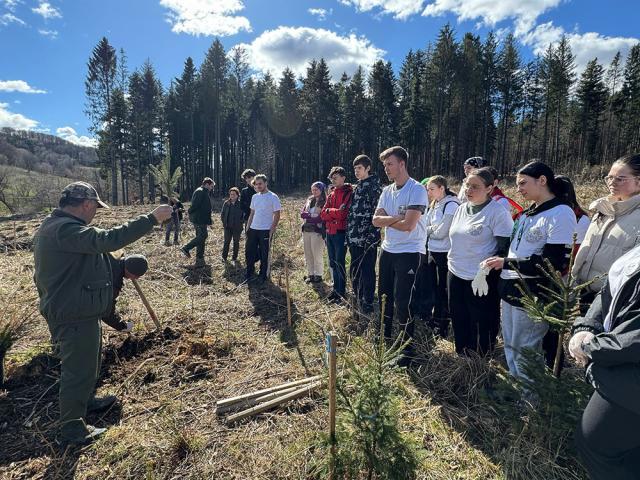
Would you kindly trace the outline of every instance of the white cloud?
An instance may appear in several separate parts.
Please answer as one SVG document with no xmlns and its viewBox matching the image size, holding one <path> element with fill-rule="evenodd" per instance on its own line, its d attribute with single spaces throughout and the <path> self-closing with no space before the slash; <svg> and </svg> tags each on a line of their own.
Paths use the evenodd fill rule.
<svg viewBox="0 0 640 480">
<path fill-rule="evenodd" d="M 532 47 L 534 53 L 542 55 L 549 45 L 560 40 L 561 36 L 565 34 L 569 42 L 572 52 L 575 56 L 576 71 L 579 75 L 584 69 L 589 61 L 597 57 L 599 62 L 605 67 L 609 65 L 615 55 L 620 50 L 623 60 L 632 46 L 640 42 L 639 38 L 606 36 L 595 32 L 582 33 L 574 32 L 567 33 L 562 27 L 555 26 L 551 21 L 537 26 L 521 38 L 523 43 Z"/>
<path fill-rule="evenodd" d="M 6 13 L 0 16 L 0 26 L 6 26 L 12 23 L 16 23 L 23 26 L 27 24 L 22 20 L 11 13 Z"/>
<path fill-rule="evenodd" d="M 168 19 L 174 33 L 184 33 L 197 36 L 201 35 L 224 36 L 234 35 L 241 31 L 251 32 L 251 26 L 249 21 L 246 17 L 234 15 L 245 8 L 242 0 L 160 0 L 160 4 L 169 10 Z"/>
<path fill-rule="evenodd" d="M 4 0 L 4 4 L 6 9 L 12 12 L 14 12 L 17 5 L 23 2 L 21 1 L 23 0 Z"/>
<path fill-rule="evenodd" d="M 483 25 L 492 26 L 504 20 L 511 19 L 515 20 L 515 35 L 521 35 L 533 28 L 538 17 L 546 11 L 559 5 L 564 0 L 436 0 L 435 2 L 427 5 L 422 14 L 426 16 L 437 16 L 449 13 L 456 14 L 458 21 L 473 20 L 480 20 Z"/>
<path fill-rule="evenodd" d="M 383 57 L 386 52 L 372 45 L 368 39 L 354 35 L 342 36 L 325 29 L 316 29 L 304 27 L 285 27 L 281 26 L 274 30 L 265 31 L 250 44 L 241 44 L 247 51 L 250 63 L 254 69 L 264 72 L 270 72 L 277 76 L 288 66 L 296 75 L 304 75 L 309 62 L 314 59 L 324 58 L 335 78 L 345 72 L 352 75 L 359 65 L 367 69 L 377 60 Z"/>
<path fill-rule="evenodd" d="M 60 18 L 63 16 L 58 9 L 54 7 L 48 2 L 41 2 L 37 8 L 32 8 L 31 11 L 41 16 L 46 20 L 56 18 Z"/>
<path fill-rule="evenodd" d="M 39 123 L 38 121 L 28 118 L 21 114 L 12 112 L 8 110 L 9 105 L 6 103 L 0 103 L 0 128 L 9 127 L 18 130 L 30 130 L 35 128 Z"/>
<path fill-rule="evenodd" d="M 0 80 L 0 92 L 13 92 L 35 94 L 41 94 L 48 93 L 44 90 L 36 89 L 31 86 L 26 82 L 22 80 L 5 80 L 7 81 Z"/>
<path fill-rule="evenodd" d="M 342 4 L 355 7 L 359 12 L 368 12 L 374 10 L 380 10 L 382 14 L 392 14 L 394 18 L 403 20 L 413 15 L 418 13 L 423 9 L 423 5 L 426 3 L 425 0 L 339 0 Z"/>
<path fill-rule="evenodd" d="M 333 12 L 333 8 L 328 10 L 323 8 L 309 8 L 308 11 L 311 15 L 316 16 L 319 21 L 322 21 L 326 20 L 327 16 L 331 16 Z"/>
<path fill-rule="evenodd" d="M 48 37 L 52 39 L 56 39 L 58 36 L 59 32 L 56 30 L 52 30 L 38 29 L 38 33 L 46 37 Z"/>
<path fill-rule="evenodd" d="M 94 139 L 86 136 L 78 136 L 76 130 L 69 126 L 64 127 L 56 128 L 56 134 L 63 139 L 70 142 L 80 146 L 87 147 L 96 147 L 98 142 Z"/>
</svg>

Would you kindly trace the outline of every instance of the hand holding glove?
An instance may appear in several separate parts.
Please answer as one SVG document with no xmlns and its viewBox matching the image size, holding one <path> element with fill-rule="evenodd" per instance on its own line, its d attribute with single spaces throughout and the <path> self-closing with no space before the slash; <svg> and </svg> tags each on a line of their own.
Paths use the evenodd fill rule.
<svg viewBox="0 0 640 480">
<path fill-rule="evenodd" d="M 488 294 L 489 289 L 486 277 L 490 272 L 492 270 L 483 263 L 479 264 L 479 269 L 476 275 L 471 284 L 474 295 L 479 296 L 484 296 Z"/>
<path fill-rule="evenodd" d="M 569 343 L 569 353 L 576 361 L 580 366 L 586 366 L 589 361 L 589 359 L 584 352 L 582 348 L 582 345 L 590 342 L 595 336 L 593 333 L 586 331 L 579 331 L 572 336 Z"/>
</svg>

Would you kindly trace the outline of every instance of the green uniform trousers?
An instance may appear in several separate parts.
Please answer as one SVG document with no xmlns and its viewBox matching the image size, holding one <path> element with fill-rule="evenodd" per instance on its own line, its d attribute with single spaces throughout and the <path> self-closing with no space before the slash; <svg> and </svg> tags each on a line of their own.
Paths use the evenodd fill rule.
<svg viewBox="0 0 640 480">
<path fill-rule="evenodd" d="M 88 403 L 93 397 L 94 391 L 100 368 L 101 346 L 101 323 L 99 318 L 94 321 L 50 326 L 54 352 L 61 362 L 61 372 L 59 388 L 60 428 L 60 436 L 66 439 L 75 439 L 84 437 L 88 432 L 85 422 Z"/>
</svg>

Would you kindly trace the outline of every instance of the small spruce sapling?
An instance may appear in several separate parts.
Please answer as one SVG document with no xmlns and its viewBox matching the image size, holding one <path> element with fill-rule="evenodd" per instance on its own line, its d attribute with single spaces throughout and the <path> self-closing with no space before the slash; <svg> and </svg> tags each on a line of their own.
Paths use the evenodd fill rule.
<svg viewBox="0 0 640 480">
<path fill-rule="evenodd" d="M 338 408 L 334 470 L 335 478 L 351 479 L 355 478 L 380 479 L 414 479 L 418 463 L 417 449 L 411 440 L 399 430 L 401 405 L 397 383 L 397 361 L 406 345 L 399 336 L 390 348 L 386 346 L 384 334 L 384 324 L 382 319 L 379 334 L 373 343 L 360 337 L 354 339 L 350 346 L 365 360 L 357 363 L 351 358 L 345 358 L 346 375 L 337 382 Z M 315 471 L 321 478 L 325 478 L 329 470 L 330 458 L 324 458 Z M 331 445 L 328 435 L 323 435 L 323 445 Z"/>
<path fill-rule="evenodd" d="M 521 276 L 517 287 L 522 295 L 521 299 L 522 307 L 530 318 L 538 322 L 545 322 L 549 323 L 549 328 L 559 333 L 558 346 L 555 355 L 553 373 L 556 378 L 560 378 L 563 346 L 565 336 L 570 330 L 575 320 L 580 314 L 580 293 L 598 278 L 580 284 L 572 271 L 576 255 L 571 254 L 569 263 L 568 272 L 565 276 L 553 267 L 548 259 L 544 259 L 544 267 L 538 266 L 544 278 L 539 284 L 541 291 L 539 296 L 533 293 Z M 575 251 L 576 236 L 574 235 L 573 247 L 572 251 Z"/>
</svg>

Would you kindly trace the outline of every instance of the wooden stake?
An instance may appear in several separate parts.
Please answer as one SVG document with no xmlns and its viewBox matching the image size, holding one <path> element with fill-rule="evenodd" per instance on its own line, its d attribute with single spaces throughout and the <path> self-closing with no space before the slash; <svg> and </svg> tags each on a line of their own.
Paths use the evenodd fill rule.
<svg viewBox="0 0 640 480">
<path fill-rule="evenodd" d="M 301 387 L 298 386 L 292 386 L 292 387 L 266 394 L 262 396 L 251 399 L 247 399 L 220 407 L 216 407 L 216 414 L 220 416 L 228 411 L 235 410 L 245 409 L 273 399 L 292 392 Z"/>
<path fill-rule="evenodd" d="M 317 381 L 292 392 L 279 397 L 251 408 L 230 416 L 227 419 L 227 424 L 231 424 L 257 414 L 264 412 L 289 401 L 297 399 L 306 396 L 321 386 L 321 382 Z"/>
<path fill-rule="evenodd" d="M 336 442 L 335 429 L 336 431 L 336 386 L 337 364 L 336 352 L 337 348 L 337 337 L 333 331 L 326 334 L 326 349 L 328 357 L 329 371 L 329 432 L 331 447 L 330 479 L 335 478 L 334 472 L 335 468 Z"/>
<path fill-rule="evenodd" d="M 288 326 L 291 327 L 292 325 L 291 298 L 290 296 L 289 283 L 289 272 L 287 263 L 285 258 L 285 287 L 287 307 L 287 314 Z"/>
<path fill-rule="evenodd" d="M 142 302 L 146 308 L 157 329 L 159 330 L 161 329 L 161 325 L 153 309 L 149 303 L 140 286 L 137 280 L 131 280 Z"/>
<path fill-rule="evenodd" d="M 289 382 L 276 386 L 242 395 L 221 400 L 216 403 L 216 408 L 227 406 L 239 402 L 260 397 L 267 394 L 287 389 L 291 387 L 303 385 L 320 380 L 321 376 L 314 376 L 295 381 Z"/>
<path fill-rule="evenodd" d="M 556 378 L 560 377 L 562 358 L 563 345 L 564 337 L 564 332 L 560 332 L 558 339 L 558 344 L 555 356 L 553 373 Z"/>
</svg>

